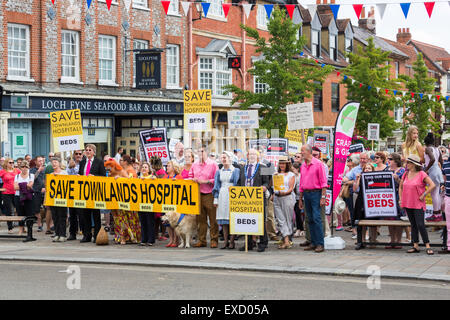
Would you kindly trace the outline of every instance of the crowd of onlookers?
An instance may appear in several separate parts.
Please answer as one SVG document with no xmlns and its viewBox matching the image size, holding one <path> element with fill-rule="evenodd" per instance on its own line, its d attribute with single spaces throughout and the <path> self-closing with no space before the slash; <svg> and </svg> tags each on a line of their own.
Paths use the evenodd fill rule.
<svg viewBox="0 0 450 320">
<path fill-rule="evenodd" d="M 450 205 L 444 206 L 450 197 L 450 185 L 444 185 L 450 177 L 450 164 L 447 147 L 434 148 L 434 137 L 430 132 L 424 140 L 424 146 L 418 142 L 418 128 L 410 127 L 401 153 L 376 152 L 372 151 L 353 154 L 348 157 L 339 196 L 330 215 L 326 215 L 325 208 L 326 190 L 329 186 L 327 177 L 332 174 L 332 161 L 323 157 L 319 149 L 306 145 L 292 157 L 280 156 L 276 165 L 266 160 L 264 149 L 236 150 L 219 154 L 209 153 L 206 147 L 201 147 L 196 150 L 185 148 L 182 143 L 177 143 L 171 159 L 165 166 L 159 157 L 152 157 L 149 162 L 141 161 L 123 153 L 122 147 L 114 156 L 106 155 L 101 159 L 97 158 L 95 145 L 87 144 L 84 150 L 74 151 L 69 158 L 63 159 L 60 154 L 49 153 L 48 157 L 38 156 L 32 159 L 30 155 L 18 159 L 0 158 L 0 210 L 3 215 L 13 215 L 15 210 L 17 215 L 37 215 L 37 231 L 52 235 L 54 243 L 74 240 L 82 233 L 81 243 L 95 241 L 103 222 L 106 231 L 114 236 L 114 242 L 120 244 L 132 243 L 151 246 L 157 241 L 167 241 L 166 247 L 178 247 L 181 241 L 173 228 L 162 219 L 163 213 L 136 212 L 121 210 L 100 210 L 43 206 L 46 174 L 110 176 L 115 178 L 166 179 L 191 179 L 199 184 L 201 203 L 201 211 L 197 218 L 197 232 L 195 247 L 205 247 L 208 243 L 206 237 L 209 228 L 211 249 L 219 247 L 219 239 L 223 239 L 222 249 L 234 249 L 236 237 L 230 234 L 228 186 L 261 186 L 265 192 L 264 234 L 258 238 L 249 236 L 249 248 L 264 252 L 270 240 L 276 242 L 279 249 L 292 249 L 294 237 L 305 237 L 305 241 L 300 244 L 305 250 L 324 251 L 324 238 L 331 235 L 331 230 L 350 232 L 358 250 L 365 247 L 364 242 L 376 243 L 381 230 L 375 227 L 364 228 L 357 225 L 358 220 L 365 219 L 362 189 L 360 185 L 362 172 L 389 171 L 393 173 L 395 185 L 398 211 L 397 216 L 388 219 L 410 221 L 411 227 L 389 227 L 391 242 L 385 249 L 401 249 L 401 243 L 413 245 L 409 253 L 419 252 L 419 233 L 426 246 L 426 253 L 433 254 L 425 225 L 426 198 L 430 193 L 433 210 L 427 221 L 440 221 L 445 218 L 444 211 L 450 211 Z M 448 253 L 449 245 L 446 229 L 443 233 L 444 249 L 439 253 Z M 14 224 L 8 221 L 8 233 L 14 233 Z M 280 178 L 276 189 L 273 184 L 275 174 Z M 23 225 L 19 225 L 19 234 L 24 232 Z"/>
</svg>

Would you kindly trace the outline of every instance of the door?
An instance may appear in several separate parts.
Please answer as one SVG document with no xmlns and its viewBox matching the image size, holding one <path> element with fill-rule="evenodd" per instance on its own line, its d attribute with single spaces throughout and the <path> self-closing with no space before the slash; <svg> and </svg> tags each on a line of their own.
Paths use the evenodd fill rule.
<svg viewBox="0 0 450 320">
<path fill-rule="evenodd" d="M 47 120 L 40 119 L 38 120 L 33 120 L 32 123 L 32 157 L 41 156 L 47 156 L 50 151 L 50 122 Z"/>
<path fill-rule="evenodd" d="M 11 147 L 11 155 L 14 160 L 20 157 L 23 157 L 27 154 L 31 154 L 32 148 L 32 138 L 32 131 L 31 120 L 8 120 L 8 135 Z"/>
</svg>

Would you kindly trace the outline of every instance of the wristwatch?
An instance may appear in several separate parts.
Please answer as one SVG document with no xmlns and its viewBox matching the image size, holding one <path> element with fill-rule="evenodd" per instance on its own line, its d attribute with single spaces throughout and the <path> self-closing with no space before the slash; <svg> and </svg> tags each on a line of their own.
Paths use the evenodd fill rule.
<svg viewBox="0 0 450 320">
<path fill-rule="evenodd" d="M 320 198 L 325 199 L 326 199 L 326 195 L 324 195 Z"/>
</svg>

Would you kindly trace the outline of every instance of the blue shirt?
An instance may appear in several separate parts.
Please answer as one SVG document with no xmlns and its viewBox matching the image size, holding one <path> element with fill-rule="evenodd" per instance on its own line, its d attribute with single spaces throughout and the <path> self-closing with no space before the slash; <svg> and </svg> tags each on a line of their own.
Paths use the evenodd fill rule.
<svg viewBox="0 0 450 320">
<path fill-rule="evenodd" d="M 349 172 L 347 173 L 346 177 L 351 181 L 356 181 L 357 175 L 362 173 L 363 171 L 362 167 L 359 164 L 358 166 L 354 168 Z M 354 193 L 353 192 L 353 188 L 351 186 L 350 188 L 350 194 Z M 359 185 L 356 191 L 357 192 L 359 192 Z"/>
<path fill-rule="evenodd" d="M 445 195 L 450 197 L 450 161 L 448 160 L 444 162 L 442 171 L 446 179 L 445 184 Z M 437 185 L 436 187 L 438 187 Z"/>
</svg>

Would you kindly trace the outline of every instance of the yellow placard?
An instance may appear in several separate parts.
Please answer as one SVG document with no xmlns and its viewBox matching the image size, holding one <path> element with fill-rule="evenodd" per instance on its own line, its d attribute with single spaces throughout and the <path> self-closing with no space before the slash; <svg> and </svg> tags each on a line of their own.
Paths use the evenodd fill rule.
<svg viewBox="0 0 450 320">
<path fill-rule="evenodd" d="M 211 89 L 205 90 L 183 90 L 184 102 L 184 130 L 195 132 L 206 131 L 210 131 L 212 127 L 212 104 Z"/>
<path fill-rule="evenodd" d="M 80 150 L 84 148 L 83 131 L 82 132 L 81 112 L 78 108 L 73 110 L 67 110 L 54 112 L 50 112 L 50 119 L 53 142 L 53 145 L 55 152 L 69 151 L 76 150 Z"/>
<path fill-rule="evenodd" d="M 284 137 L 289 140 L 289 154 L 293 154 L 301 151 L 301 148 L 303 144 L 302 141 L 302 130 L 296 130 L 290 131 L 286 129 Z M 306 143 L 308 135 L 308 129 L 304 129 L 303 131 L 305 142 Z"/>
<path fill-rule="evenodd" d="M 273 180 L 274 190 L 277 191 L 283 191 L 284 189 L 284 176 L 280 174 L 276 174 L 274 175 L 273 176 Z"/>
<path fill-rule="evenodd" d="M 46 183 L 45 206 L 62 206 L 69 207 L 113 210 L 118 209 L 132 211 L 163 212 L 174 211 L 186 214 L 199 214 L 200 208 L 200 202 L 199 185 L 193 181 L 187 180 L 181 180 L 159 179 L 152 180 L 132 179 L 122 178 L 118 179 L 103 177 L 63 175 L 46 174 Z"/>
<path fill-rule="evenodd" d="M 230 216 L 230 234 L 264 235 L 264 192 L 262 187 L 229 187 L 229 194 Z"/>
</svg>

